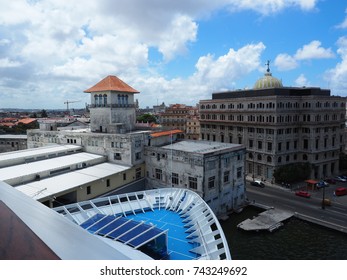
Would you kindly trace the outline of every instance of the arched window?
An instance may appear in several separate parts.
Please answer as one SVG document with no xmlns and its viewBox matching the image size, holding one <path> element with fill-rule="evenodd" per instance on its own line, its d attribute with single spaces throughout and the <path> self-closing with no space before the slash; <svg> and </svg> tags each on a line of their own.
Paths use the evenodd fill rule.
<svg viewBox="0 0 347 280">
<path fill-rule="evenodd" d="M 278 158 L 278 163 L 281 163 L 282 159 L 280 155 Z"/>
<path fill-rule="evenodd" d="M 107 96 L 105 93 L 103 96 L 103 106 L 106 107 L 107 105 Z"/>
<path fill-rule="evenodd" d="M 308 158 L 307 154 L 303 154 L 303 160 L 307 160 Z"/>
<path fill-rule="evenodd" d="M 98 95 L 96 94 L 94 95 L 94 99 L 95 107 L 99 106 L 98 105 Z"/>
<path fill-rule="evenodd" d="M 271 156 L 267 156 L 267 162 L 270 163 L 272 162 L 272 160 Z"/>
<path fill-rule="evenodd" d="M 128 95 L 126 95 L 125 98 L 125 104 L 128 105 Z"/>
<path fill-rule="evenodd" d="M 99 98 L 98 102 L 98 106 L 101 107 L 102 105 L 102 100 L 103 102 L 102 95 L 103 94 L 99 94 L 99 96 L 98 100 Z"/>
</svg>

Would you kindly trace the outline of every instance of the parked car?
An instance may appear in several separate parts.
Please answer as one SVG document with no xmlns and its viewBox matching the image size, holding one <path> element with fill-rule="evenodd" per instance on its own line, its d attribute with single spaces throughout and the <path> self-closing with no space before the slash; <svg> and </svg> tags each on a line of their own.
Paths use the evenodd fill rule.
<svg viewBox="0 0 347 280">
<path fill-rule="evenodd" d="M 252 180 L 251 185 L 259 187 L 263 187 L 261 188 L 265 187 L 265 184 L 260 180 L 256 180 L 254 181 L 253 182 Z"/>
<path fill-rule="evenodd" d="M 324 187 L 328 187 L 329 186 L 329 182 L 328 184 L 327 182 L 322 180 L 323 181 L 319 181 L 316 185 L 317 188 L 319 189 Z"/>
<path fill-rule="evenodd" d="M 341 176 L 336 176 L 334 179 L 337 181 L 342 182 L 346 182 L 347 180 L 347 179 L 346 179 Z"/>
<path fill-rule="evenodd" d="M 335 189 L 334 194 L 337 196 L 347 195 L 347 188 L 343 187 L 339 187 Z"/>
<path fill-rule="evenodd" d="M 307 198 L 310 198 L 311 196 L 311 194 L 306 191 L 297 191 L 296 190 L 295 195 Z"/>
<path fill-rule="evenodd" d="M 329 179 L 325 179 L 324 181 L 330 184 L 336 184 L 336 180 L 332 178 L 327 178 Z"/>
</svg>

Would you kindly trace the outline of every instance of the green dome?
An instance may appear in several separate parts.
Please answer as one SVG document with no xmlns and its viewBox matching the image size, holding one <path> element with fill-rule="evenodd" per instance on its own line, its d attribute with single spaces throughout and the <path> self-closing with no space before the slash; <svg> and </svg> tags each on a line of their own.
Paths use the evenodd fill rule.
<svg viewBox="0 0 347 280">
<path fill-rule="evenodd" d="M 273 75 L 269 72 L 266 72 L 263 78 L 258 79 L 254 85 L 253 89 L 261 89 L 272 88 L 276 88 L 283 87 L 282 82 L 278 79 L 272 76 Z"/>
</svg>

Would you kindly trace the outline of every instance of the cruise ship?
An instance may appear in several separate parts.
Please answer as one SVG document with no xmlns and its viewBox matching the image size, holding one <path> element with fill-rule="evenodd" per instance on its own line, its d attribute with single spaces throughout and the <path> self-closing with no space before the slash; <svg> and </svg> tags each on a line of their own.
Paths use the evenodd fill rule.
<svg viewBox="0 0 347 280">
<path fill-rule="evenodd" d="M 7 242 L 0 242 L 0 259 L 79 260 L 204 260 L 230 260 L 231 256 L 227 241 L 218 220 L 210 208 L 199 195 L 186 189 L 168 188 L 148 190 L 102 197 L 58 207 L 52 209 L 26 195 L 6 183 L 0 181 L 0 217 L 2 222 L 0 226 L 1 240 Z"/>
<path fill-rule="evenodd" d="M 78 225 L 84 230 L 108 243 L 124 246 L 142 252 L 145 258 L 169 260 L 216 260 L 231 259 L 229 248 L 222 229 L 215 215 L 199 195 L 192 191 L 178 188 L 163 188 L 98 198 L 91 200 L 54 208 L 54 210 L 73 223 Z"/>
</svg>

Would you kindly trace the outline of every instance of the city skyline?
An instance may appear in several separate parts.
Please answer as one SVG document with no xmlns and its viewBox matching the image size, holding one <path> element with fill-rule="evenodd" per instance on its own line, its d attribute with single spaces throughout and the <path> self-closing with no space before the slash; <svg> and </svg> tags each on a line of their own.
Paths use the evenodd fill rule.
<svg viewBox="0 0 347 280">
<path fill-rule="evenodd" d="M 347 60 L 347 23 L 346 4 L 341 1 L 308 0 L 252 1 L 231 0 L 205 1 L 138 1 L 87 1 L 82 4 L 69 1 L 37 0 L 11 2 L 0 0 L 2 8 L 0 12 L 0 75 L 1 108 L 51 109 L 66 108 L 65 100 L 77 101 L 70 108 L 83 108 L 90 100 L 90 96 L 83 91 L 108 75 L 115 75 L 140 92 L 137 97 L 141 108 L 163 103 L 168 104 L 180 103 L 194 105 L 203 99 L 210 99 L 212 92 L 252 88 L 255 81 L 266 72 L 266 62 L 270 60 L 270 69 L 274 76 L 282 80 L 283 86 L 311 86 L 331 89 L 332 95 L 346 96 Z"/>
</svg>

